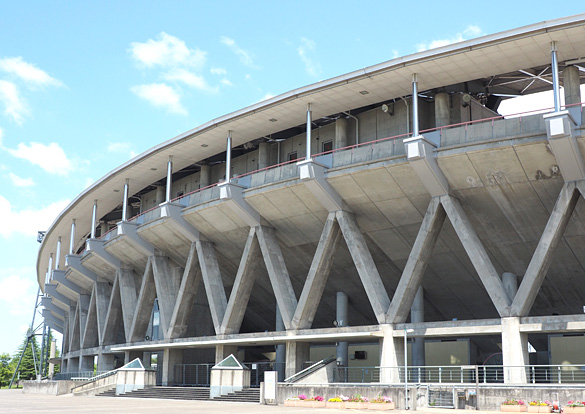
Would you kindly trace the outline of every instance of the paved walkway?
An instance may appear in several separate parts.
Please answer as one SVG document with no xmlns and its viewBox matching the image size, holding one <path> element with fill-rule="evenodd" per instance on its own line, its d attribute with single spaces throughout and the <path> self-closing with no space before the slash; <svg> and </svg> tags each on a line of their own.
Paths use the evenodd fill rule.
<svg viewBox="0 0 585 414">
<path fill-rule="evenodd" d="M 217 414 L 275 413 L 290 414 L 328 413 L 368 413 L 373 414 L 378 411 L 366 410 L 316 409 L 261 405 L 260 404 L 170 400 L 154 399 L 97 397 L 52 396 L 33 394 L 25 394 L 20 390 L 0 390 L 0 413 L 5 414 L 13 413 L 24 414 L 65 413 L 77 414 L 96 413 L 115 414 L 119 413 L 130 414 L 155 414 L 178 413 Z M 454 410 L 431 409 L 417 412 L 419 413 L 432 414 L 454 414 Z M 405 414 L 407 411 L 395 410 L 393 414 Z M 473 411 L 473 413 L 494 413 L 485 411 Z"/>
</svg>

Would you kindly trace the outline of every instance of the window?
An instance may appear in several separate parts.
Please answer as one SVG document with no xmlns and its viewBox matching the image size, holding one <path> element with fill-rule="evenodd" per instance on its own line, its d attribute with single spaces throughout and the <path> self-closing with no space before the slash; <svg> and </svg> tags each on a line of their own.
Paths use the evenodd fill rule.
<svg viewBox="0 0 585 414">
<path fill-rule="evenodd" d="M 333 150 L 333 141 L 331 140 L 329 140 L 322 143 L 322 152 L 329 152 Z"/>
<path fill-rule="evenodd" d="M 297 156 L 297 152 L 295 151 L 288 154 L 288 161 L 292 161 L 297 159 L 298 158 Z"/>
</svg>

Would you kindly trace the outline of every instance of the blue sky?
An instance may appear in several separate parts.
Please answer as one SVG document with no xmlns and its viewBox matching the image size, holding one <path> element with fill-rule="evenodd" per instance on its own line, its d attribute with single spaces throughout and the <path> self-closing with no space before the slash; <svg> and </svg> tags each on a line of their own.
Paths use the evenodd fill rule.
<svg viewBox="0 0 585 414">
<path fill-rule="evenodd" d="M 36 232 L 47 229 L 58 213 L 87 186 L 127 160 L 157 144 L 212 119 L 289 90 L 425 49 L 583 12 L 582 2 L 571 0 L 541 8 L 520 3 L 492 2 L 476 6 L 468 1 L 360 2 L 196 1 L 111 1 L 0 1 L 0 258 L 0 352 L 15 352 L 31 319 L 37 288 L 35 269 L 37 251 Z"/>
</svg>

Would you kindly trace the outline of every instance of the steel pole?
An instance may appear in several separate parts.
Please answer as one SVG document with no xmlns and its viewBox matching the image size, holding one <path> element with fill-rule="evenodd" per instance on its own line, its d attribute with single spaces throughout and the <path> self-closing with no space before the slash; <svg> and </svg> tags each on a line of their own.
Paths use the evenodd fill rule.
<svg viewBox="0 0 585 414">
<path fill-rule="evenodd" d="M 405 410 L 409 410 L 408 397 L 408 377 L 407 373 L 408 365 L 408 359 L 407 338 L 407 329 L 404 329 L 404 357 L 405 379 Z"/>
<path fill-rule="evenodd" d="M 70 239 L 69 250 L 69 254 L 72 255 L 74 251 L 74 247 L 75 231 L 75 219 L 72 220 L 71 228 Z"/>
<path fill-rule="evenodd" d="M 225 181 L 230 183 L 231 179 L 231 158 L 232 136 L 232 132 L 230 129 L 228 132 L 226 150 L 226 174 Z"/>
<path fill-rule="evenodd" d="M 418 92 L 417 79 L 417 75 L 415 72 L 412 76 L 412 109 L 413 115 L 412 119 L 413 127 L 413 137 L 419 136 L 419 129 L 418 106 Z"/>
<path fill-rule="evenodd" d="M 97 200 L 94 200 L 93 210 L 92 214 L 91 233 L 91 239 L 95 239 L 95 228 L 97 212 Z"/>
<path fill-rule="evenodd" d="M 127 211 L 128 203 L 129 183 L 129 179 L 125 179 L 124 190 L 124 194 L 122 214 L 122 220 L 123 222 L 127 221 Z"/>
<path fill-rule="evenodd" d="M 305 159 L 310 161 L 311 157 L 311 138 L 312 116 L 312 104 L 308 102 L 307 107 L 307 120 L 306 141 L 306 154 Z"/>
<path fill-rule="evenodd" d="M 172 156 L 169 156 L 167 167 L 167 171 L 166 190 L 166 201 L 168 204 L 171 200 L 171 196 L 172 178 Z"/>
<path fill-rule="evenodd" d="M 551 66 L 553 81 L 554 103 L 555 112 L 560 112 L 560 91 L 558 75 L 558 66 L 557 53 L 556 42 L 552 41 L 551 44 Z"/>
</svg>

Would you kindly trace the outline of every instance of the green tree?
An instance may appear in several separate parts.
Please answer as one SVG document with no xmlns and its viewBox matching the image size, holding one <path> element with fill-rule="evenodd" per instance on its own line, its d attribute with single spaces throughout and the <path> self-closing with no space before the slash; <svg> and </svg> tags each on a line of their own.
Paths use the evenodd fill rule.
<svg viewBox="0 0 585 414">
<path fill-rule="evenodd" d="M 17 353 L 14 357 L 13 361 L 18 362 L 23 351 L 24 351 L 24 355 L 21 362 L 19 369 L 19 378 L 22 380 L 36 379 L 34 359 L 33 356 L 33 347 L 34 349 L 34 353 L 38 364 L 38 360 L 40 357 L 40 349 L 37 341 L 35 336 L 33 335 L 27 346 L 27 335 L 25 338 Z"/>
<path fill-rule="evenodd" d="M 8 353 L 0 354 L 0 388 L 7 386 L 9 383 L 14 371 L 14 367 L 11 363 L 11 358 Z"/>
</svg>

